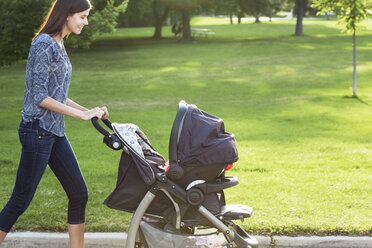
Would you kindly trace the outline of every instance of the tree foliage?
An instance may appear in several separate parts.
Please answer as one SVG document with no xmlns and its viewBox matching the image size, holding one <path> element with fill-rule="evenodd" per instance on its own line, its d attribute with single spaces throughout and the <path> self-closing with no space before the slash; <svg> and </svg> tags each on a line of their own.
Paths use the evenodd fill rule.
<svg viewBox="0 0 372 248">
<path fill-rule="evenodd" d="M 0 3 L 0 66 L 13 63 L 19 59 L 27 58 L 28 52 L 32 38 L 42 22 L 43 17 L 50 6 L 50 0 L 1 0 Z"/>
<path fill-rule="evenodd" d="M 118 20 L 118 26 L 121 27 L 135 27 L 154 26 L 153 5 L 154 0 L 131 0 L 133 1 L 129 1 L 126 12 L 125 13 L 120 13 Z"/>
<path fill-rule="evenodd" d="M 51 6 L 52 0 L 0 0 L 0 66 L 12 63 L 20 59 L 26 59 L 32 39 L 42 22 L 43 18 L 46 14 Z M 65 42 L 66 47 L 88 47 L 91 43 L 95 35 L 100 33 L 113 31 L 116 26 L 116 19 L 119 14 L 125 11 L 129 0 L 106 0 L 92 0 L 93 8 L 89 17 L 89 25 L 83 29 L 81 35 L 77 36 L 72 34 Z M 101 9 L 95 9 L 96 1 Z"/>
<path fill-rule="evenodd" d="M 319 14 L 324 14 L 327 12 L 332 12 L 342 18 L 341 21 L 345 26 L 345 30 L 350 31 L 354 31 L 358 29 L 358 24 L 360 24 L 363 20 L 367 19 L 370 14 L 369 8 L 371 8 L 371 0 L 313 0 L 313 7 L 320 9 Z"/>
<path fill-rule="evenodd" d="M 269 4 L 269 0 L 238 0 L 238 3 L 246 14 L 256 17 L 256 22 L 259 22 L 259 17 L 267 11 Z"/>
<path fill-rule="evenodd" d="M 271 21 L 272 16 L 279 12 L 282 8 L 283 4 L 284 4 L 285 0 L 268 0 L 268 3 L 266 8 L 263 14 L 269 17 Z"/>
</svg>

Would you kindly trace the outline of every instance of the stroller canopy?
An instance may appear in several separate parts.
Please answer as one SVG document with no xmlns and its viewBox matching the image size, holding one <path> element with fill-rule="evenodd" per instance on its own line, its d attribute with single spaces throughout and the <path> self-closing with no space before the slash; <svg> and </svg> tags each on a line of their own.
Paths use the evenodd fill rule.
<svg viewBox="0 0 372 248">
<path fill-rule="evenodd" d="M 186 111 L 183 120 L 183 122 L 181 121 L 178 133 L 179 136 L 177 144 L 177 158 L 180 164 L 187 166 L 196 166 L 206 164 L 227 164 L 235 162 L 238 160 L 238 152 L 236 142 L 233 134 L 225 131 L 224 123 L 223 120 L 198 109 L 195 105 L 187 105 Z"/>
</svg>

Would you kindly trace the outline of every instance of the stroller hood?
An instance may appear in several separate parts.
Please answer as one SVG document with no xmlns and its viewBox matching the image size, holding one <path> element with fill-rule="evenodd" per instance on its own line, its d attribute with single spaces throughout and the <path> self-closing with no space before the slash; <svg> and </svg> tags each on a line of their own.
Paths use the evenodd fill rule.
<svg viewBox="0 0 372 248">
<path fill-rule="evenodd" d="M 181 164 L 187 166 L 196 166 L 206 164 L 227 164 L 235 162 L 238 160 L 238 153 L 236 141 L 233 134 L 225 131 L 225 129 L 223 120 L 198 109 L 195 105 L 189 105 L 183 121 L 179 138 L 177 145 L 177 157 Z"/>
</svg>

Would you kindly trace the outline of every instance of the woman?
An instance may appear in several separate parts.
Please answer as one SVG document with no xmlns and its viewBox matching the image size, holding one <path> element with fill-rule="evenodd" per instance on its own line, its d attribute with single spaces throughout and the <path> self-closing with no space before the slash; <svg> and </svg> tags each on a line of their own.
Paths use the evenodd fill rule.
<svg viewBox="0 0 372 248">
<path fill-rule="evenodd" d="M 68 212 L 68 226 L 70 242 L 70 247 L 84 247 L 85 208 L 88 198 L 88 192 L 84 179 L 73 151 L 65 135 L 64 128 L 64 115 L 69 116 L 87 121 L 94 117 L 106 119 L 108 115 L 107 107 L 97 107 L 89 110 L 76 103 L 67 97 L 71 74 L 71 65 L 63 44 L 63 39 L 71 33 L 80 34 L 84 26 L 88 24 L 88 17 L 91 6 L 89 0 L 56 0 L 44 20 L 31 45 L 26 70 L 26 83 L 24 99 L 24 108 L 19 129 L 19 135 L 22 146 L 22 151 L 14 190 L 9 200 L 0 214 L 0 244 L 21 214 L 28 208 L 47 165 L 48 164 L 62 185 L 69 199 Z"/>
</svg>

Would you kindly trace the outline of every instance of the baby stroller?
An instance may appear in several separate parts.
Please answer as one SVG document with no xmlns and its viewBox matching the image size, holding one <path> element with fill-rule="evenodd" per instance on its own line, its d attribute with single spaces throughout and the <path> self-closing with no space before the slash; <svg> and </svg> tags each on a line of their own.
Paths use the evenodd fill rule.
<svg viewBox="0 0 372 248">
<path fill-rule="evenodd" d="M 111 133 L 101 126 L 96 118 L 91 120 L 95 128 L 104 135 L 104 144 L 115 150 L 123 150 L 120 161 L 116 188 L 107 198 L 104 202 L 108 207 L 133 213 L 127 237 L 125 248 L 143 247 L 148 248 L 172 248 L 237 247 L 241 248 L 258 247 L 258 241 L 246 233 L 234 220 L 243 220 L 251 216 L 253 208 L 242 205 L 226 205 L 223 190 L 239 184 L 237 177 L 225 176 L 225 170 L 229 169 L 238 159 L 238 154 L 234 135 L 225 131 L 223 120 L 198 109 L 195 105 L 180 101 L 178 111 L 171 132 L 169 146 L 169 163 L 151 146 L 145 134 L 136 126 L 132 124 L 119 124 L 104 120 L 105 125 L 115 132 Z"/>
</svg>

